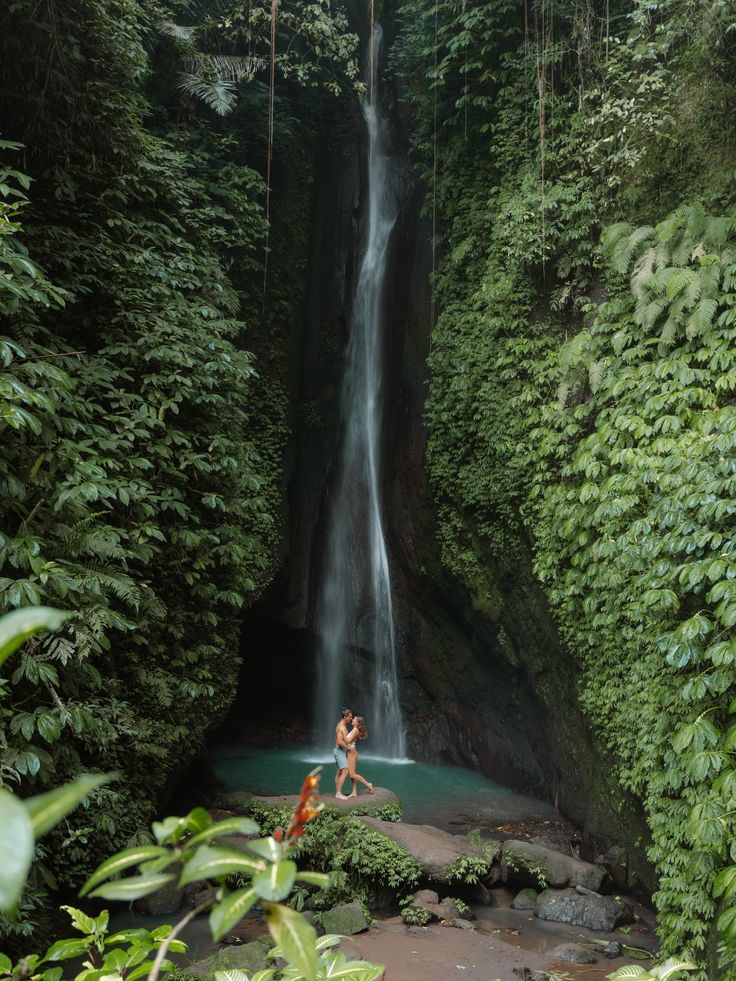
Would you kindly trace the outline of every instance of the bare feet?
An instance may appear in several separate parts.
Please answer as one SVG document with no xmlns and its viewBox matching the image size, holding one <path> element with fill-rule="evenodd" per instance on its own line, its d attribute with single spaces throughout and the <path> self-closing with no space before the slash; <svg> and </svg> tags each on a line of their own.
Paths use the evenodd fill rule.
<svg viewBox="0 0 736 981">
<path fill-rule="evenodd" d="M 358 796 L 357 792 L 354 792 L 349 795 L 348 794 L 348 799 L 356 798 Z"/>
<path fill-rule="evenodd" d="M 335 795 L 337 799 L 346 800 L 350 798 L 348 796 L 341 793 L 336 793 L 336 795 Z"/>
<path fill-rule="evenodd" d="M 374 787 L 372 783 L 368 783 L 368 790 L 369 794 L 373 794 L 374 792 Z"/>
</svg>

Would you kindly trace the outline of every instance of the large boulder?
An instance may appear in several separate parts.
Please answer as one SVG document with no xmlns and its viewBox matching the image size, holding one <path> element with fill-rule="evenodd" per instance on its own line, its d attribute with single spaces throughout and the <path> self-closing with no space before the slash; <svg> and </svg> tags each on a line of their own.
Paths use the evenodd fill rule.
<svg viewBox="0 0 736 981">
<path fill-rule="evenodd" d="M 369 924 L 361 905 L 356 902 L 344 904 L 335 907 L 322 915 L 322 926 L 327 934 L 352 935 L 360 933 L 368 929 Z"/>
<path fill-rule="evenodd" d="M 157 891 L 135 901 L 135 909 L 144 915 L 161 916 L 178 912 L 184 901 L 184 891 L 173 882 L 166 884 Z"/>
<path fill-rule="evenodd" d="M 508 840 L 503 843 L 501 857 L 501 870 L 504 881 L 526 886 L 561 888 L 578 885 L 598 893 L 606 880 L 606 872 L 601 868 L 562 853 L 528 841 Z"/>
<path fill-rule="evenodd" d="M 528 911 L 534 909 L 537 897 L 537 893 L 535 889 L 528 887 L 522 889 L 515 897 L 511 904 L 512 909 Z"/>
<path fill-rule="evenodd" d="M 375 786 L 373 793 L 362 793 L 354 798 L 343 800 L 335 798 L 334 792 L 321 793 L 320 800 L 325 806 L 330 806 L 359 815 L 365 814 L 369 815 L 378 813 L 383 809 L 389 807 L 396 813 L 401 813 L 401 804 L 398 796 L 390 789 Z M 263 805 L 270 807 L 287 807 L 294 809 L 299 801 L 299 795 L 258 796 L 243 792 L 219 794 L 217 803 L 232 811 L 240 813 L 248 813 L 254 804 Z M 332 781 L 324 781 L 326 785 Z"/>
<path fill-rule="evenodd" d="M 553 922 L 565 923 L 603 932 L 612 932 L 619 924 L 633 921 L 633 908 L 628 901 L 620 897 L 609 896 L 581 895 L 573 889 L 547 889 L 537 897 L 534 909 L 535 916 L 540 919 Z"/>
<path fill-rule="evenodd" d="M 215 954 L 187 966 L 184 972 L 188 975 L 193 975 L 205 979 L 214 978 L 215 972 L 233 970 L 243 971 L 249 975 L 254 974 L 274 963 L 268 959 L 269 944 L 258 939 L 249 943 L 238 945 L 229 945 L 224 947 Z"/>
<path fill-rule="evenodd" d="M 488 844 L 488 848 L 493 849 L 490 853 L 469 842 L 466 838 L 453 835 L 429 825 L 416 825 L 383 821 L 368 817 L 361 817 L 362 822 L 372 830 L 379 832 L 389 838 L 409 852 L 418 862 L 427 876 L 439 883 L 449 884 L 448 871 L 453 864 L 463 857 L 472 857 L 481 859 L 490 870 L 494 857 L 497 852 L 495 844 Z"/>
</svg>

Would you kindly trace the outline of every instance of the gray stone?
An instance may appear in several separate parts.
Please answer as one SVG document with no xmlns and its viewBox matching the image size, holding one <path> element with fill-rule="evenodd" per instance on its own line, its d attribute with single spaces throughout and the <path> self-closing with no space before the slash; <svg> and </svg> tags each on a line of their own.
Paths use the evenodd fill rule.
<svg viewBox="0 0 736 981">
<path fill-rule="evenodd" d="M 482 858 L 488 861 L 489 867 L 494 858 L 493 850 L 488 858 L 483 851 L 463 837 L 450 834 L 432 826 L 388 822 L 369 817 L 360 817 L 367 827 L 384 835 L 402 847 L 416 859 L 427 876 L 442 884 L 449 884 L 447 869 L 460 858 L 470 856 Z M 490 850 L 495 846 L 489 844 Z"/>
<path fill-rule="evenodd" d="M 429 889 L 424 889 L 416 892 L 413 898 L 413 905 L 419 906 L 423 908 L 427 906 L 436 906 L 440 903 L 438 893 Z"/>
<path fill-rule="evenodd" d="M 610 941 L 601 949 L 601 953 L 606 957 L 612 959 L 619 957 L 623 955 L 623 945 L 617 941 Z"/>
<path fill-rule="evenodd" d="M 411 934 L 418 935 L 428 935 L 431 931 L 426 927 L 421 926 L 414 924 L 406 926 L 406 932 Z"/>
<path fill-rule="evenodd" d="M 628 854 L 625 849 L 619 846 L 613 846 L 596 858 L 596 864 L 603 866 L 609 874 L 616 888 L 623 890 L 630 889 L 636 883 L 637 877 L 635 872 L 630 869 Z"/>
<path fill-rule="evenodd" d="M 352 935 L 363 932 L 368 929 L 369 924 L 361 906 L 356 902 L 346 904 L 342 904 L 322 914 L 322 924 L 327 934 Z"/>
<path fill-rule="evenodd" d="M 535 906 L 538 893 L 532 888 L 528 887 L 521 890 L 514 899 L 511 904 L 512 908 L 518 910 L 533 910 Z"/>
<path fill-rule="evenodd" d="M 459 919 L 466 921 L 475 917 L 471 910 L 461 912 L 456 900 L 452 897 L 447 897 L 440 901 L 437 893 L 432 890 L 424 889 L 417 892 L 413 897 L 412 905 L 427 912 L 430 917 L 430 922 L 440 921 L 449 922 Z"/>
<path fill-rule="evenodd" d="M 400 799 L 394 792 L 386 788 L 376 786 L 373 793 L 360 793 L 357 797 L 346 800 L 337 799 L 334 794 L 334 784 L 331 779 L 324 779 L 323 784 L 323 792 L 320 796 L 320 801 L 326 806 L 334 807 L 342 811 L 349 811 L 357 816 L 373 814 L 388 805 L 401 809 Z M 258 796 L 243 794 L 231 794 L 220 797 L 220 801 L 232 808 L 234 807 L 247 812 L 252 804 L 264 804 L 270 807 L 287 807 L 293 810 L 299 802 L 299 795 Z M 332 783 L 332 791 L 327 790 Z"/>
<path fill-rule="evenodd" d="M 471 887 L 470 897 L 472 902 L 479 905 L 490 906 L 495 905 L 495 900 L 491 891 L 485 884 L 480 882 L 475 884 Z M 494 871 L 499 872 L 497 866 L 494 866 Z"/>
<path fill-rule="evenodd" d="M 460 917 L 453 917 L 455 918 L 443 920 L 443 926 L 456 928 L 464 930 L 473 931 L 475 930 L 474 925 L 464 918 Z"/>
<path fill-rule="evenodd" d="M 565 923 L 603 932 L 612 932 L 619 924 L 633 921 L 633 909 L 628 901 L 619 897 L 607 896 L 579 895 L 574 889 L 565 889 L 561 890 L 547 889 L 538 896 L 534 911 L 537 918 L 547 921 Z"/>
<path fill-rule="evenodd" d="M 581 945 L 573 943 L 564 943 L 556 947 L 550 952 L 550 956 L 554 958 L 576 964 L 592 964 L 597 963 L 597 959 L 590 950 Z"/>
<path fill-rule="evenodd" d="M 270 944 L 257 940 L 246 944 L 238 945 L 229 945 L 206 958 L 186 966 L 186 973 L 207 979 L 213 978 L 215 971 L 241 970 L 249 974 L 265 969 L 270 964 L 267 955 Z"/>
<path fill-rule="evenodd" d="M 504 881 L 527 885 L 545 886 L 557 888 L 579 885 L 598 893 L 606 878 L 606 874 L 604 870 L 594 865 L 527 841 L 507 840 L 502 845 L 501 865 Z"/>
<path fill-rule="evenodd" d="M 136 910 L 145 915 L 158 916 L 178 912 L 184 902 L 184 890 L 177 887 L 175 883 L 168 883 L 154 893 L 136 900 L 134 905 Z"/>
</svg>

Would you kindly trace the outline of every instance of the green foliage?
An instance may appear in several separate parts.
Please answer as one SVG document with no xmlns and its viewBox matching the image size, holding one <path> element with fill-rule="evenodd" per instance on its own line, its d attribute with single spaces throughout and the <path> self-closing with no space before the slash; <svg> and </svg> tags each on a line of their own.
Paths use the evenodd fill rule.
<svg viewBox="0 0 736 981">
<path fill-rule="evenodd" d="M 625 981 L 629 979 L 633 981 L 680 981 L 687 976 L 688 972 L 695 970 L 695 965 L 675 958 L 671 958 L 648 971 L 638 965 L 626 965 L 608 976 L 609 981 Z"/>
<path fill-rule="evenodd" d="M 45 872 L 34 872 L 17 921 L 0 929 L 18 934 L 38 925 L 46 888 L 76 886 L 103 853 L 104 841 L 133 842 L 207 731 L 225 713 L 236 686 L 240 663 L 240 612 L 269 582 L 277 557 L 281 462 L 286 430 L 286 379 L 300 305 L 311 209 L 311 177 L 322 118 L 355 87 L 355 42 L 341 9 L 298 1 L 280 4 L 277 68 L 278 105 L 271 149 L 281 177 L 271 203 L 272 228 L 266 227 L 264 177 L 268 123 L 265 58 L 270 46 L 270 5 L 199 4 L 191 26 L 181 3 L 82 0 L 40 9 L 30 0 L 0 8 L 0 128 L 11 138 L 0 147 L 0 612 L 57 603 L 74 613 L 54 637 L 28 639 L 10 681 L 0 687 L 0 783 L 34 795 L 94 765 L 126 774 L 118 784 L 94 791 L 75 815 L 49 835 Z M 177 82 L 188 57 L 192 72 L 204 80 L 230 82 L 239 98 L 225 123 L 182 93 Z M 264 265 L 267 234 L 274 253 L 265 287 Z M 250 55 L 252 72 L 237 70 Z"/>
<path fill-rule="evenodd" d="M 442 258 L 433 280 L 439 315 L 431 333 L 428 464 L 438 506 L 443 561 L 468 589 L 476 607 L 503 628 L 505 611 L 498 585 L 533 541 L 535 572 L 547 592 L 556 625 L 578 668 L 577 690 L 622 785 L 642 800 L 651 832 L 649 855 L 660 877 L 655 897 L 663 956 L 682 954 L 697 964 L 697 977 L 714 976 L 711 953 L 720 945 L 720 976 L 731 976 L 736 950 L 735 894 L 729 891 L 735 856 L 733 816 L 732 656 L 734 461 L 734 270 L 736 54 L 729 38 L 734 16 L 728 4 L 617 2 L 605 6 L 531 3 L 526 16 L 493 2 L 433 8 L 407 0 L 397 62 L 408 75 L 415 155 L 428 183 Z"/>
<path fill-rule="evenodd" d="M 322 812 L 320 820 L 307 825 L 297 852 L 309 868 L 330 874 L 330 887 L 313 900 L 318 908 L 329 908 L 340 902 L 358 899 L 368 906 L 377 890 L 390 889 L 400 897 L 408 894 L 416 885 L 421 875 L 421 867 L 407 851 L 380 833 L 371 831 L 351 813 L 347 814 L 335 807 L 328 806 Z M 265 831 L 272 833 L 276 827 L 285 827 L 289 817 L 289 808 L 276 808 L 254 801 L 249 806 L 249 811 Z"/>
<path fill-rule="evenodd" d="M 410 904 L 402 906 L 401 913 L 401 917 L 404 923 L 408 926 L 412 925 L 417 926 L 427 926 L 431 920 L 431 914 L 425 909 Z"/>
<path fill-rule="evenodd" d="M 449 882 L 458 881 L 468 885 L 474 885 L 480 882 L 488 876 L 491 867 L 489 862 L 478 856 L 469 856 L 465 855 L 458 858 L 447 867 L 446 875 Z"/>
<path fill-rule="evenodd" d="M 342 938 L 330 936 L 318 940 L 313 926 L 297 912 L 280 904 L 298 879 L 325 888 L 329 876 L 299 872 L 290 857 L 306 823 L 319 815 L 322 806 L 315 803 L 318 780 L 314 772 L 305 781 L 298 806 L 291 816 L 285 833 L 270 838 L 255 837 L 259 827 L 249 818 L 231 818 L 217 823 L 203 808 L 196 808 L 184 817 L 168 817 L 152 826 L 156 845 L 128 849 L 109 858 L 88 878 L 80 894 L 116 900 L 142 898 L 176 879 L 179 887 L 201 880 L 216 884 L 216 891 L 172 928 L 169 924 L 150 931 L 136 927 L 109 935 L 107 910 L 95 918 L 74 907 L 64 906 L 79 937 L 58 940 L 42 955 L 25 955 L 15 967 L 5 955 L 0 955 L 0 975 L 44 981 L 62 981 L 64 968 L 47 966 L 60 961 L 85 959 L 74 981 L 93 981 L 112 976 L 130 981 L 146 976 L 151 981 L 175 967 L 165 955 L 187 949 L 175 936 L 196 914 L 208 910 L 213 939 L 220 940 L 260 901 L 275 944 L 270 956 L 288 961 L 286 969 L 266 972 L 268 977 L 310 981 L 338 974 L 350 981 L 371 981 L 382 976 L 384 967 L 360 961 L 348 962 L 344 954 L 331 950 Z M 4 831 L 0 860 L 0 909 L 12 909 L 18 897 L 5 892 L 7 875 L 15 874 L 19 882 L 9 884 L 16 895 L 26 873 L 17 871 L 18 857 L 30 859 L 34 833 L 41 834 L 68 812 L 93 785 L 91 777 L 84 783 L 64 788 L 24 805 L 11 795 L 0 791 L 0 810 Z M 18 814 L 26 822 L 31 850 L 26 849 L 16 830 Z M 218 844 L 219 840 L 235 834 L 244 836 L 242 849 Z M 227 882 L 234 872 L 248 877 L 247 884 L 231 891 Z M 119 876 L 137 869 L 138 874 Z"/>
</svg>

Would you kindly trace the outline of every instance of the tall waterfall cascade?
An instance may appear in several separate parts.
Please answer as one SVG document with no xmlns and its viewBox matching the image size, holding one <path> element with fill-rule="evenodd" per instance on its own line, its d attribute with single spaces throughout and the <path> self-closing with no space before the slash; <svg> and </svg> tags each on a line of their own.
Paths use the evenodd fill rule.
<svg viewBox="0 0 736 981">
<path fill-rule="evenodd" d="M 394 625 L 389 564 L 382 517 L 381 460 L 383 345 L 383 297 L 391 232 L 398 214 L 398 201 L 392 186 L 387 149 L 387 120 L 380 108 L 377 81 L 382 29 L 375 25 L 371 38 L 366 81 L 367 98 L 362 107 L 368 137 L 367 198 L 362 235 L 363 247 L 353 299 L 348 348 L 341 395 L 342 435 L 328 522 L 327 544 L 316 612 L 316 627 L 321 639 L 317 704 L 320 732 L 330 742 L 342 707 L 347 703 L 358 714 L 365 716 L 369 732 L 368 753 L 394 758 L 405 757 L 405 739 L 399 708 Z M 360 704 L 349 703 L 358 671 L 362 677 Z M 362 658 L 372 656 L 372 667 L 367 678 Z"/>
</svg>

